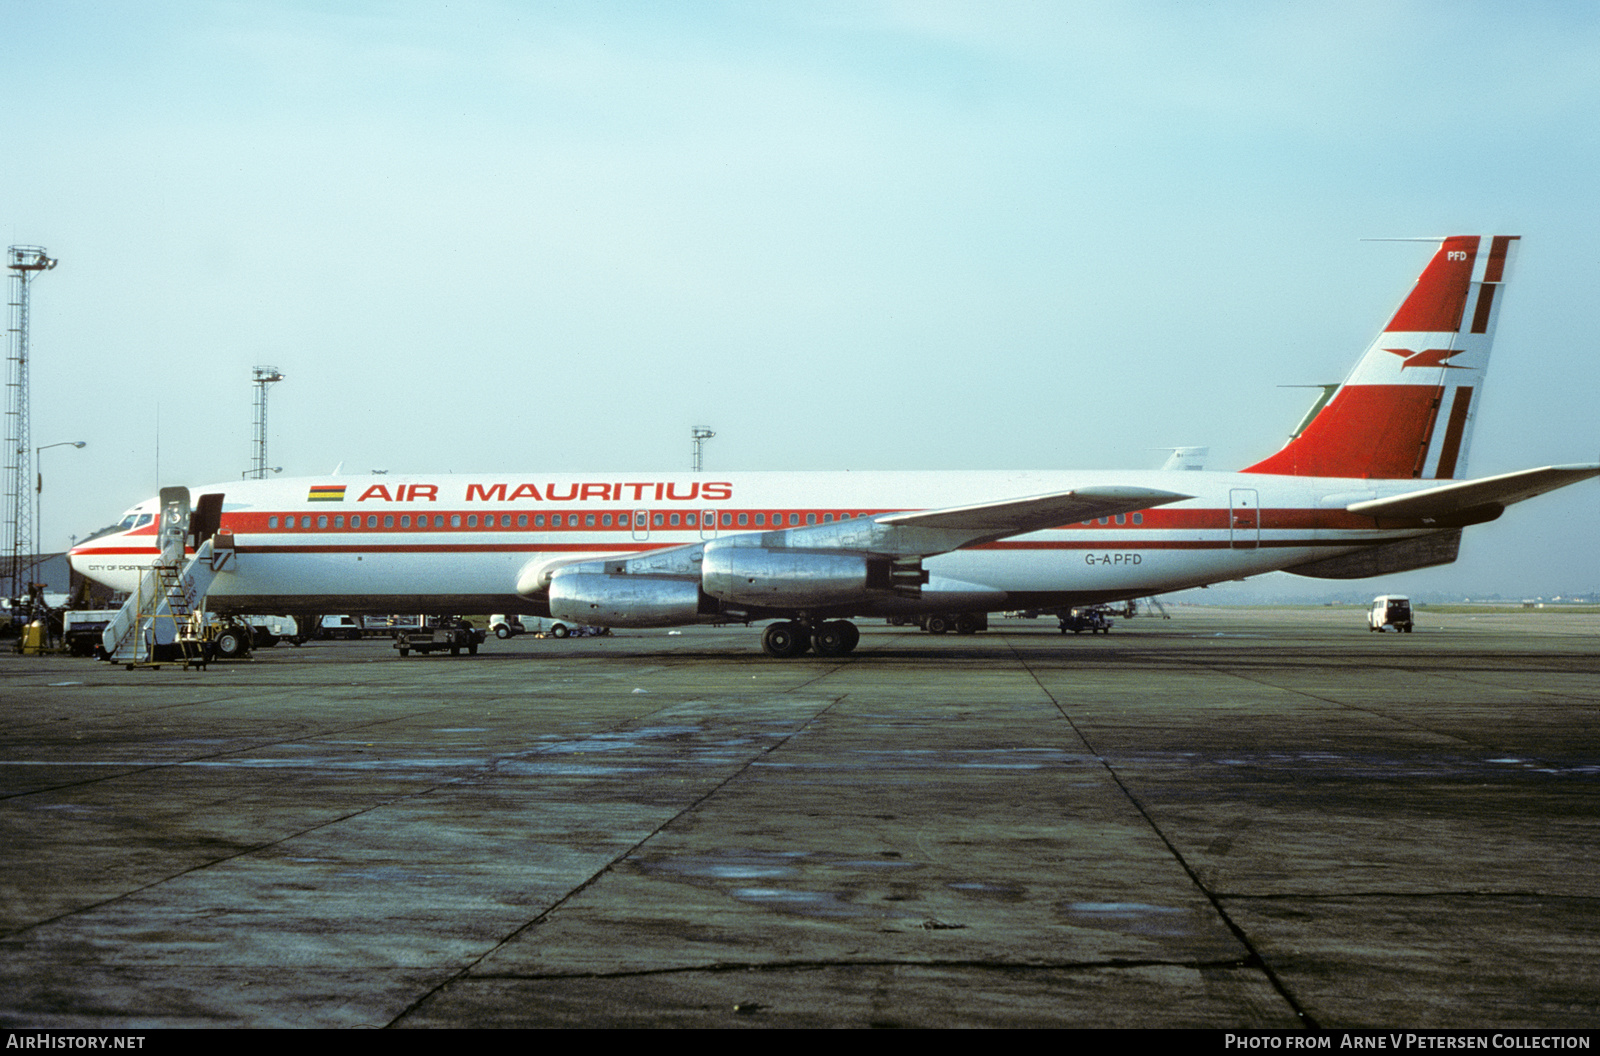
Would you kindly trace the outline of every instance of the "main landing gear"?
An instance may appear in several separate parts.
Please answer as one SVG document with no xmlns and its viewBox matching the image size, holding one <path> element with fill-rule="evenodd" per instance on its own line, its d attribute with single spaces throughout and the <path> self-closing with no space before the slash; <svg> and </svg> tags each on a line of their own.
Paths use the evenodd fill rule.
<svg viewBox="0 0 1600 1056">
<path fill-rule="evenodd" d="M 852 622 L 837 619 L 814 625 L 803 621 L 780 621 L 766 626 L 762 636 L 762 647 L 768 655 L 779 658 L 798 657 L 813 647 L 819 655 L 829 657 L 843 656 L 853 651 L 859 642 L 860 632 Z"/>
</svg>

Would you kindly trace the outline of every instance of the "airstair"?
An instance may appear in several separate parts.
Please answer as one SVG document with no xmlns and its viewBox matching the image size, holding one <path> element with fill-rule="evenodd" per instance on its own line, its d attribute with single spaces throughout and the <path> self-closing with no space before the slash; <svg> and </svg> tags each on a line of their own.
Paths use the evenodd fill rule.
<svg viewBox="0 0 1600 1056">
<path fill-rule="evenodd" d="M 234 553 L 231 535 L 212 535 L 202 540 L 192 554 L 186 553 L 190 532 L 189 492 L 185 487 L 161 489 L 160 555 L 141 575 L 139 585 L 103 632 L 102 642 L 109 660 L 130 667 L 174 663 L 205 667 L 203 600 L 216 574 L 232 568 Z"/>
</svg>

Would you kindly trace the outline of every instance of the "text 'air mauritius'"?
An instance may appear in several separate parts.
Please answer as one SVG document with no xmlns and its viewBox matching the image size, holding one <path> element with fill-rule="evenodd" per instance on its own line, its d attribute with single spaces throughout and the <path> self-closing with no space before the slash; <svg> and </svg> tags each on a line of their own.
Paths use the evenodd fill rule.
<svg viewBox="0 0 1600 1056">
<path fill-rule="evenodd" d="M 729 482 L 695 482 L 673 482 L 571 482 L 566 484 L 546 483 L 542 490 L 534 483 L 466 483 L 462 502 L 566 502 L 724 501 L 733 498 L 733 484 Z M 374 484 L 357 496 L 356 501 L 405 502 L 440 501 L 438 484 Z M 333 490 L 326 488 L 312 488 L 311 501 L 328 501 L 316 493 Z"/>
</svg>

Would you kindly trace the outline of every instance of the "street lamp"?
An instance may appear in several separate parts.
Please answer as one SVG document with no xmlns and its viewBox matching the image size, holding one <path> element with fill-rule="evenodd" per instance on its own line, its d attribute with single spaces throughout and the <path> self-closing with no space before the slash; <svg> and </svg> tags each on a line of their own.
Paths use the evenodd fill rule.
<svg viewBox="0 0 1600 1056">
<path fill-rule="evenodd" d="M 35 536 L 36 545 L 42 549 L 44 545 L 41 534 L 42 512 L 42 464 L 40 460 L 40 456 L 43 450 L 64 446 L 70 446 L 80 449 L 86 446 L 86 441 L 71 441 L 39 446 L 35 448 L 35 466 L 37 471 L 36 484 L 35 525 Z"/>
</svg>

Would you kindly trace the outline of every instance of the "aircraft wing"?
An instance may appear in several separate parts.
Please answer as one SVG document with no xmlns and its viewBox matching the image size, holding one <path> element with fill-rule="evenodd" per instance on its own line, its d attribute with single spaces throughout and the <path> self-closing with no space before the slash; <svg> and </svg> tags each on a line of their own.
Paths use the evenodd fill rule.
<svg viewBox="0 0 1600 1056">
<path fill-rule="evenodd" d="M 587 572 L 668 577 L 699 577 L 708 554 L 733 550 L 760 550 L 768 553 L 838 551 L 896 559 L 925 558 L 973 545 L 1052 527 L 1179 502 L 1193 496 L 1168 491 L 1130 486 L 1101 486 L 958 507 L 887 513 L 820 524 L 765 531 L 758 530 L 723 534 L 713 539 L 613 559 L 561 558 L 537 567 L 531 562 L 517 583 L 523 594 L 547 587 L 556 575 Z"/>
<path fill-rule="evenodd" d="M 1183 501 L 1193 496 L 1162 490 L 1131 486 L 1099 486 L 964 506 L 886 513 L 825 524 L 791 528 L 782 531 L 729 537 L 719 540 L 718 545 L 803 550 L 837 549 L 898 558 L 929 557 L 974 545 L 1067 524 Z"/>
<path fill-rule="evenodd" d="M 1102 486 L 981 504 L 880 515 L 873 519 L 880 525 L 902 528 L 943 530 L 972 535 L 964 546 L 1058 526 L 1121 514 L 1186 500 L 1193 496 L 1162 490 L 1129 486 Z"/>
<path fill-rule="evenodd" d="M 1495 510 L 1580 481 L 1600 475 L 1600 462 L 1543 467 L 1474 480 L 1449 483 L 1422 491 L 1387 498 L 1359 501 L 1345 507 L 1350 512 L 1389 520 L 1412 519 L 1430 521 L 1446 519 L 1478 511 Z"/>
</svg>

